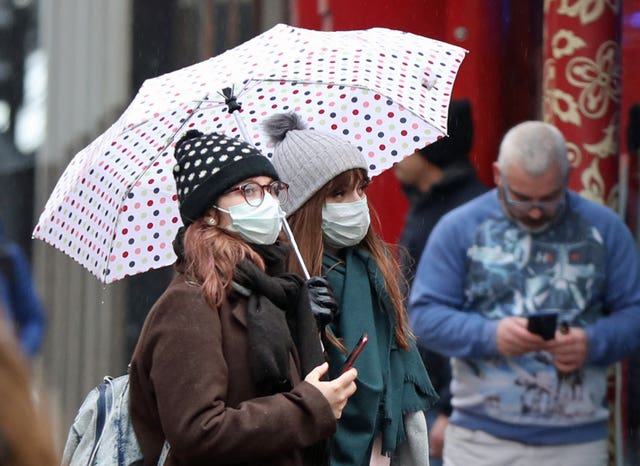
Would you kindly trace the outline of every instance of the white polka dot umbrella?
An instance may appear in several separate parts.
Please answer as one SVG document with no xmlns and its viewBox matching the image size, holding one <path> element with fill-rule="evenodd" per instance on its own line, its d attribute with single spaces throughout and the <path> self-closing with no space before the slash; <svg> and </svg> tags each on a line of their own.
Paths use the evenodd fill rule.
<svg viewBox="0 0 640 466">
<path fill-rule="evenodd" d="M 145 81 L 133 101 L 112 127 L 74 157 L 58 182 L 35 228 L 34 237 L 44 240 L 73 258 L 106 283 L 171 264 L 175 259 L 170 242 L 181 224 L 172 174 L 174 142 L 187 130 L 194 128 L 206 133 L 214 131 L 245 138 L 270 158 L 271 149 L 260 123 L 270 114 L 293 110 L 300 114 L 310 127 L 343 136 L 360 149 L 368 162 L 370 176 L 375 176 L 406 155 L 446 134 L 448 107 L 455 78 L 466 51 L 453 45 L 404 32 L 379 28 L 357 31 L 326 32 L 306 30 L 281 24 L 240 45 L 206 61 Z M 237 103 L 241 108 L 232 114 L 227 111 Z"/>
</svg>

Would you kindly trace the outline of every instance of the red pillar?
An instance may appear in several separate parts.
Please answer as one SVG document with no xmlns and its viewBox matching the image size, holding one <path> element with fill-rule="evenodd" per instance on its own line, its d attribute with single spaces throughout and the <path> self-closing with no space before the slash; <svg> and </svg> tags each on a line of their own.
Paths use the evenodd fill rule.
<svg viewBox="0 0 640 466">
<path fill-rule="evenodd" d="M 585 197 L 617 209 L 618 201 L 618 167 L 621 82 L 620 21 L 620 2 L 545 2 L 543 89 L 544 120 L 557 126 L 563 133 L 568 142 L 572 168 L 570 187 Z M 609 434 L 610 465 L 614 461 L 617 453 L 615 435 L 613 378 L 609 377 L 609 405 L 611 412 Z"/>
<path fill-rule="evenodd" d="M 570 188 L 584 196 L 615 208 L 617 204 L 617 179 L 621 77 L 620 54 L 620 19 L 619 2 L 545 2 L 543 88 L 544 120 L 557 126 L 563 133 L 568 141 L 572 165 Z"/>
</svg>

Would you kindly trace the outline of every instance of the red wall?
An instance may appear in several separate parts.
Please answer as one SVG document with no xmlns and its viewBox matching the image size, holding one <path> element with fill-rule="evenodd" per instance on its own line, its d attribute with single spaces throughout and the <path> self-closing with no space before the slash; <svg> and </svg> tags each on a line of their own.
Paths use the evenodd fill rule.
<svg viewBox="0 0 640 466">
<path fill-rule="evenodd" d="M 471 157 L 482 181 L 492 187 L 491 164 L 496 156 L 500 139 L 506 130 L 520 121 L 540 118 L 543 8 L 543 0 L 518 1 L 512 0 L 460 0 L 445 2 L 441 0 L 321 0 L 291 0 L 293 14 L 292 24 L 306 28 L 342 30 L 384 27 L 398 29 L 453 43 L 469 50 L 456 79 L 452 98 L 468 98 L 472 102 L 475 136 Z M 632 16 L 633 12 L 640 12 L 640 0 L 625 0 L 623 17 L 623 90 L 621 134 L 626 134 L 628 109 L 632 102 L 640 102 L 640 87 L 635 84 L 640 74 L 640 61 L 632 57 L 640 57 L 640 25 L 633 27 L 640 19 Z M 369 197 L 382 220 L 382 235 L 388 241 L 395 242 L 403 225 L 407 204 L 391 171 L 391 169 L 374 179 L 369 192 Z M 632 161 L 632 202 L 637 194 L 637 163 Z M 626 142 L 622 142 L 620 150 L 626 150 Z"/>
</svg>

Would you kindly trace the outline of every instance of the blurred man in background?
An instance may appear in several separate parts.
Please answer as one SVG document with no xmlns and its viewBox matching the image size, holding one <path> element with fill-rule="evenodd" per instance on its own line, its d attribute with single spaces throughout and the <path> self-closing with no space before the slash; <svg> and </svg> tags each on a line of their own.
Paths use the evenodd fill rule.
<svg viewBox="0 0 640 466">
<path fill-rule="evenodd" d="M 556 127 L 539 121 L 527 121 L 514 126 L 503 138 L 493 171 L 496 188 L 445 215 L 434 229 L 419 263 L 410 298 L 409 317 L 418 343 L 452 357 L 452 412 L 446 434 L 443 456 L 446 465 L 599 466 L 607 464 L 607 431 L 609 414 L 605 402 L 607 390 L 607 366 L 634 353 L 640 346 L 640 257 L 630 231 L 614 211 L 568 190 L 570 165 L 566 140 Z"/>
</svg>

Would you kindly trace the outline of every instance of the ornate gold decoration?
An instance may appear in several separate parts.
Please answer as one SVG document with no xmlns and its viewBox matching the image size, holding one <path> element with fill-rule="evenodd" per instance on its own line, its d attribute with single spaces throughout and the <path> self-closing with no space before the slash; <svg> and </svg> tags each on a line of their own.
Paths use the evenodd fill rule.
<svg viewBox="0 0 640 466">
<path fill-rule="evenodd" d="M 598 158 L 594 158 L 591 163 L 590 166 L 584 169 L 580 177 L 581 183 L 584 188 L 578 193 L 586 198 L 599 203 L 604 204 L 605 187 L 605 183 L 600 172 L 598 164 L 599 160 Z"/>
<path fill-rule="evenodd" d="M 616 116 L 614 116 L 607 127 L 603 131 L 604 135 L 601 140 L 593 144 L 584 144 L 583 147 L 588 152 L 599 158 L 607 158 L 617 153 L 618 146 L 618 142 L 616 138 L 616 124 L 615 126 Z"/>
<path fill-rule="evenodd" d="M 620 8 L 620 2 L 617 0 L 560 0 L 557 10 L 557 14 L 565 15 L 574 18 L 578 18 L 581 24 L 583 25 L 591 23 L 599 19 L 604 12 L 607 6 L 611 9 L 614 15 L 617 15 Z M 545 12 L 548 5 L 545 4 Z"/>
<path fill-rule="evenodd" d="M 553 57 L 556 59 L 566 56 L 573 55 L 576 50 L 580 48 L 584 48 L 586 46 L 586 42 L 572 31 L 567 29 L 560 29 L 553 37 L 551 43 Z"/>
<path fill-rule="evenodd" d="M 615 183 L 610 189 L 606 201 L 606 205 L 618 213 L 619 208 L 620 196 L 620 183 Z"/>
<path fill-rule="evenodd" d="M 544 63 L 543 78 L 545 82 L 543 100 L 543 115 L 544 121 L 553 122 L 555 116 L 563 122 L 577 125 L 581 125 L 581 116 L 578 110 L 578 105 L 572 95 L 565 92 L 555 86 L 554 83 L 556 76 L 556 71 L 555 60 L 549 59 Z"/>
<path fill-rule="evenodd" d="M 620 70 L 618 58 L 618 45 L 613 41 L 604 41 L 598 49 L 595 60 L 584 57 L 576 57 L 571 59 L 567 65 L 566 72 L 567 81 L 572 85 L 583 89 L 580 94 L 578 102 L 581 113 L 586 117 L 594 119 L 602 117 L 608 109 L 610 101 L 618 102 L 620 94 Z"/>
<path fill-rule="evenodd" d="M 572 168 L 580 167 L 582 160 L 583 156 L 579 146 L 572 142 L 567 141 L 568 159 Z"/>
</svg>

